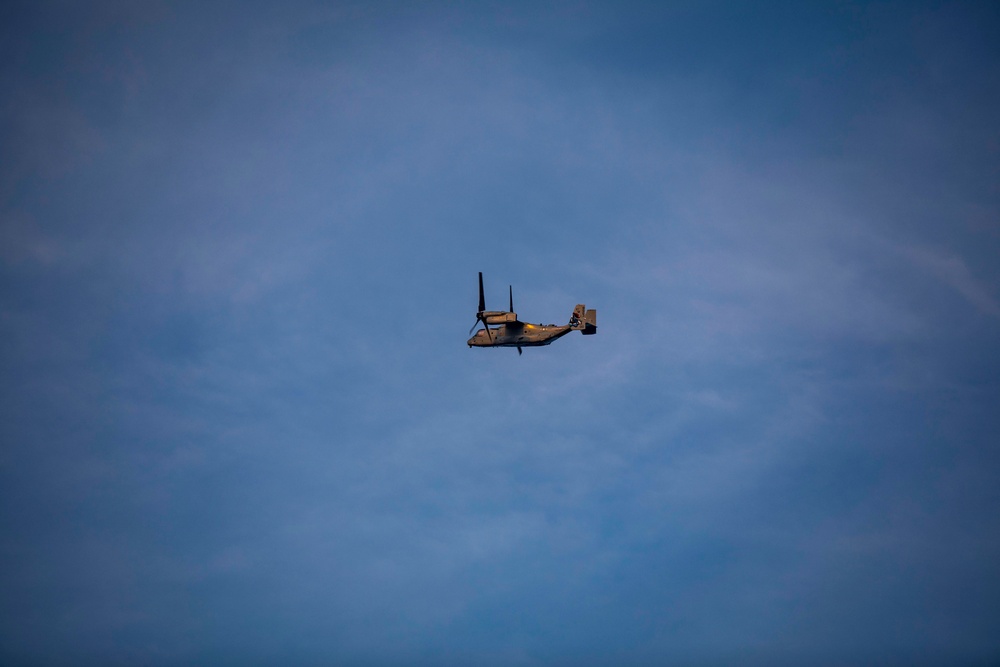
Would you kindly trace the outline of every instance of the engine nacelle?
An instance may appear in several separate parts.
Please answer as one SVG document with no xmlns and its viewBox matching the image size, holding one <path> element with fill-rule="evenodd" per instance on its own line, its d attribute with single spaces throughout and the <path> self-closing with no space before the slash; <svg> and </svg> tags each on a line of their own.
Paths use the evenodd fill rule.
<svg viewBox="0 0 1000 667">
<path fill-rule="evenodd" d="M 488 325 L 498 325 L 517 321 L 517 314 L 513 312 L 497 311 L 488 311 L 483 313 L 483 317 Z"/>
</svg>

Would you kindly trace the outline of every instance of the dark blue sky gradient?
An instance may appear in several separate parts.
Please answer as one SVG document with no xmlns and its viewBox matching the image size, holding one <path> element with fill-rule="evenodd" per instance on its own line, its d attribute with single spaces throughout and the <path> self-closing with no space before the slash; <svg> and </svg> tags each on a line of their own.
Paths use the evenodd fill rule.
<svg viewBox="0 0 1000 667">
<path fill-rule="evenodd" d="M 993 664 L 1000 660 L 1000 112 L 1000 12 L 990 3 L 31 3 L 0 7 L 0 664 L 684 665 Z M 465 347 L 476 309 L 476 271 L 485 272 L 488 307 L 505 307 L 508 284 L 525 321 L 564 323 L 577 302 L 598 310 L 599 333 L 517 353 Z"/>
</svg>

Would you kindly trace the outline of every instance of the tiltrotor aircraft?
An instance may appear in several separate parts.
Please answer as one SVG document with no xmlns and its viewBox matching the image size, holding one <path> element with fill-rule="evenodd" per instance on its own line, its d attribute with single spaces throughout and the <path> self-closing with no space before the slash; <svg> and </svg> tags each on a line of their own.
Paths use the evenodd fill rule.
<svg viewBox="0 0 1000 667">
<path fill-rule="evenodd" d="M 597 333 L 596 318 L 596 310 L 586 310 L 584 304 L 576 305 L 568 324 L 560 326 L 553 325 L 529 324 L 519 321 L 513 309 L 512 286 L 510 288 L 510 311 L 486 311 L 483 284 L 483 274 L 479 271 L 479 309 L 476 315 L 476 323 L 470 331 L 470 335 L 482 322 L 484 329 L 476 332 L 467 342 L 470 347 L 516 347 L 520 356 L 523 347 L 548 345 L 555 340 L 575 330 L 581 331 L 583 335 L 592 335 Z M 490 325 L 500 325 L 495 329 L 490 329 Z"/>
</svg>

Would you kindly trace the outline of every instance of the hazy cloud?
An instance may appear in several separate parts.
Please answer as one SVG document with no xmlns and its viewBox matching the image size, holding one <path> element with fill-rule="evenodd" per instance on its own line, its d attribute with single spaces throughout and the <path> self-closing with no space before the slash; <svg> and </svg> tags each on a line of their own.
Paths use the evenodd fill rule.
<svg viewBox="0 0 1000 667">
<path fill-rule="evenodd" d="M 989 662 L 997 657 L 997 377 L 998 291 L 994 129 L 997 112 L 995 10 L 979 5 L 768 6 L 593 5 L 502 6 L 303 4 L 278 9 L 254 3 L 233 7 L 39 5 L 10 8 L 4 28 L 0 245 L 0 661 L 7 663 L 355 662 L 369 664 L 499 664 Z M 488 305 L 502 307 L 513 284 L 515 308 L 526 322 L 564 322 L 576 302 L 598 310 L 599 333 L 517 353 L 464 346 L 475 312 L 477 270 L 485 273 Z"/>
</svg>

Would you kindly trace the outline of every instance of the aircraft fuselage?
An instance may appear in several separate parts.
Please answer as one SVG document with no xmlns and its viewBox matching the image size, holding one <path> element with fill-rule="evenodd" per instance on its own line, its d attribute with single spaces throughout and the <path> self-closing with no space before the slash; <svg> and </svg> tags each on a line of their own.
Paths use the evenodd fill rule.
<svg viewBox="0 0 1000 667">
<path fill-rule="evenodd" d="M 501 325 L 487 332 L 484 328 L 480 330 L 468 340 L 468 346 L 493 347 L 527 347 L 547 345 L 572 331 L 573 327 L 569 325 L 558 326 L 552 325 L 538 325 L 516 322 Z"/>
</svg>

